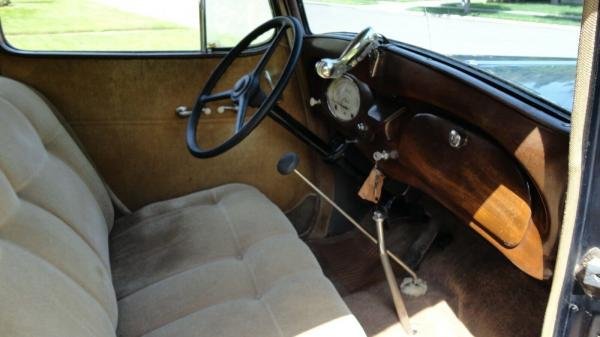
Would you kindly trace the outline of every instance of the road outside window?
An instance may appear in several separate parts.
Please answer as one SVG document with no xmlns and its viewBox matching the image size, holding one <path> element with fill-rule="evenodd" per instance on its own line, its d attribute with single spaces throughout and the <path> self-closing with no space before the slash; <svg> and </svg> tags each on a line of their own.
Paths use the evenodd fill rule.
<svg viewBox="0 0 600 337">
<path fill-rule="evenodd" d="M 6 40 L 17 49 L 33 51 L 199 51 L 200 45 L 199 0 L 4 0 L 0 0 L 0 20 Z M 261 23 L 273 17 L 268 0 L 206 0 L 207 30 L 207 40 L 209 47 L 229 47 L 234 45 L 249 32 Z"/>
<path fill-rule="evenodd" d="M 568 111 L 572 109 L 576 61 L 582 9 L 581 0 L 514 1 L 510 2 L 470 0 L 424 0 L 418 1 L 404 0 L 388 1 L 366 0 L 305 0 L 304 5 L 312 33 L 343 32 L 357 32 L 369 25 L 388 38 L 431 50 L 454 58 L 493 75 L 559 106 Z"/>
</svg>

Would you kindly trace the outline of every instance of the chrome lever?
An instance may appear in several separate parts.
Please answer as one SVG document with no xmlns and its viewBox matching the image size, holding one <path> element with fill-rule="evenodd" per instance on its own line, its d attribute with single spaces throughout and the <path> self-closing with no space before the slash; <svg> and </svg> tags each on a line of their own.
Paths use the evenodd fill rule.
<svg viewBox="0 0 600 337">
<path fill-rule="evenodd" d="M 192 112 L 187 106 L 180 106 L 175 109 L 175 110 L 177 117 L 182 118 L 186 118 L 190 116 Z"/>
<path fill-rule="evenodd" d="M 340 77 L 353 68 L 366 57 L 379 48 L 383 44 L 384 38 L 375 32 L 372 28 L 368 27 L 357 35 L 356 36 L 337 59 L 325 58 L 322 59 L 315 64 L 315 70 L 320 77 L 326 79 L 334 79 Z M 370 74 L 374 75 L 377 69 L 370 69 Z"/>
<path fill-rule="evenodd" d="M 178 106 L 175 110 L 176 116 L 182 119 L 184 119 L 188 117 L 192 114 L 192 110 L 189 107 L 185 106 Z M 206 107 L 205 106 L 202 110 L 203 114 L 208 115 L 212 112 L 210 108 Z"/>
<path fill-rule="evenodd" d="M 238 111 L 238 107 L 236 106 L 220 106 L 217 108 L 217 112 L 220 114 L 221 114 L 228 110 L 233 111 Z"/>
</svg>

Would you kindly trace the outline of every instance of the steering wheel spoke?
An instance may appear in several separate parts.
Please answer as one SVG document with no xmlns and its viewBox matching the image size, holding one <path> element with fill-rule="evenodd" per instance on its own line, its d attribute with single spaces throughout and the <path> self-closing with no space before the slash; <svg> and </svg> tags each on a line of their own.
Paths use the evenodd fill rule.
<svg viewBox="0 0 600 337">
<path fill-rule="evenodd" d="M 255 75 L 260 76 L 269 61 L 276 50 L 283 36 L 285 35 L 286 28 L 285 26 L 280 28 L 276 31 L 275 36 L 271 44 L 267 50 L 262 56 L 259 62 L 255 68 L 253 72 Z"/>
<path fill-rule="evenodd" d="M 206 95 L 201 95 L 199 101 L 202 103 L 207 103 L 231 98 L 232 92 L 234 91 L 230 90 L 225 91 L 214 94 Z"/>
<path fill-rule="evenodd" d="M 247 108 L 248 108 L 248 103 L 249 99 L 248 99 L 247 95 L 242 95 L 239 100 L 237 106 L 237 111 L 234 134 L 235 134 L 239 133 L 242 128 L 244 127 Z"/>
</svg>

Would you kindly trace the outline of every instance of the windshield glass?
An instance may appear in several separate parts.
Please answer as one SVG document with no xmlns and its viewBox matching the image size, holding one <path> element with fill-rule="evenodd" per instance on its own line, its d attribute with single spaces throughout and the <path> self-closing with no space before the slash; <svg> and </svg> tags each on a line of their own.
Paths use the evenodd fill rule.
<svg viewBox="0 0 600 337">
<path fill-rule="evenodd" d="M 343 32 L 357 32 L 369 26 L 388 38 L 421 47 L 453 58 L 488 73 L 570 111 L 572 106 L 579 32 L 582 9 L 581 0 L 567 0 L 500 2 L 475 0 L 451 1 L 426 0 L 416 1 L 337 0 L 312 0 L 303 2 L 312 33 Z"/>
</svg>

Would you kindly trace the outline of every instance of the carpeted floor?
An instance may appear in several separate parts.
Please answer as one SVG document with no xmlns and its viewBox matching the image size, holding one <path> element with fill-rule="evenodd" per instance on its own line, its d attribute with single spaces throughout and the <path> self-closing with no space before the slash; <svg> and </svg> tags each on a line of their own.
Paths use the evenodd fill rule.
<svg viewBox="0 0 600 337">
<path fill-rule="evenodd" d="M 550 284 L 530 278 L 515 267 L 488 243 L 464 225 L 450 225 L 451 230 L 435 243 L 419 267 L 418 273 L 428 284 L 429 290 L 425 296 L 418 298 L 409 298 L 404 296 L 412 323 L 419 336 L 533 337 L 540 334 Z M 341 236 L 316 242 L 309 242 L 327 274 L 343 296 L 348 305 L 370 336 L 388 337 L 405 335 L 397 321 L 393 305 L 378 258 L 376 247 L 353 231 Z M 396 226 L 388 235 L 388 248 L 401 253 L 415 234 L 415 224 L 404 226 Z M 399 270 L 396 274 L 400 281 L 405 275 Z"/>
</svg>

